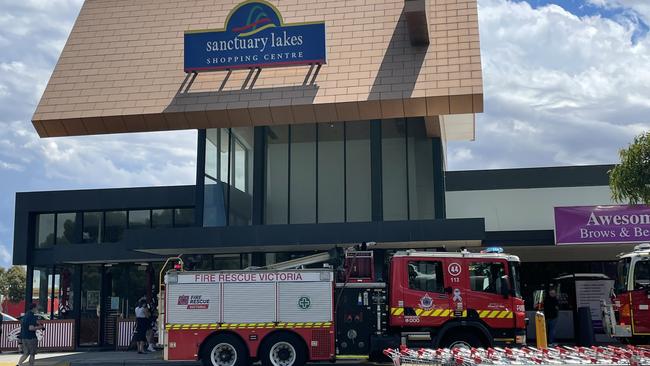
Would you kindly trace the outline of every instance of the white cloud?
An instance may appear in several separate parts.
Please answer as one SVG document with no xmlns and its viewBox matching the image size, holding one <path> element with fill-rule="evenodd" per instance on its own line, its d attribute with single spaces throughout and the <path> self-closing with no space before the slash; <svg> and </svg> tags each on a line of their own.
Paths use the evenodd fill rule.
<svg viewBox="0 0 650 366">
<path fill-rule="evenodd" d="M 479 14 L 485 97 L 485 112 L 477 117 L 477 137 L 476 142 L 449 143 L 449 150 L 469 149 L 475 159 L 462 159 L 452 153 L 448 159 L 450 170 L 583 164 L 615 163 L 618 158 L 618 149 L 627 145 L 636 134 L 650 129 L 650 100 L 647 87 L 650 83 L 650 73 L 646 70 L 650 62 L 650 40 L 646 34 L 633 43 L 632 38 L 636 30 L 636 24 L 596 16 L 579 18 L 555 4 L 533 9 L 527 2 L 513 2 L 505 0 L 479 0 Z"/>
<path fill-rule="evenodd" d="M 647 0 L 587 0 L 587 2 L 592 4 L 598 6 L 606 8 L 619 8 L 628 9 L 634 12 L 640 16 L 646 24 L 650 24 L 650 2 Z"/>
</svg>

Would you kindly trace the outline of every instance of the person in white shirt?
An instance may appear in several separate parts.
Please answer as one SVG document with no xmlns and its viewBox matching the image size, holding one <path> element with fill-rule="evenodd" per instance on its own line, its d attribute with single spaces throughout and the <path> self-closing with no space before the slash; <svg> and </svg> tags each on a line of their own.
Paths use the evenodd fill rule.
<svg viewBox="0 0 650 366">
<path fill-rule="evenodd" d="M 149 313 L 148 309 L 146 305 L 146 299 L 142 298 L 139 302 L 138 305 L 135 309 L 136 321 L 136 335 L 135 340 L 137 341 L 138 353 L 145 353 L 146 334 L 149 327 L 150 322 L 149 317 Z"/>
</svg>

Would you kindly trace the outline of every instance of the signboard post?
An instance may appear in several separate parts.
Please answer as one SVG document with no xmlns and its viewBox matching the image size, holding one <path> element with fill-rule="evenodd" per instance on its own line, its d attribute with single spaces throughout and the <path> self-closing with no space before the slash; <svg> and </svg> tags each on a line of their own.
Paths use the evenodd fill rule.
<svg viewBox="0 0 650 366">
<path fill-rule="evenodd" d="M 650 241 L 650 206 L 644 205 L 613 205 L 609 206 L 588 206 L 554 207 L 555 219 L 555 236 L 557 245 L 576 244 L 621 243 L 638 243 Z"/>
<path fill-rule="evenodd" d="M 233 9 L 227 17 L 223 29 L 187 31 L 184 36 L 184 70 L 188 73 L 193 72 L 286 66 L 322 64 L 326 63 L 325 22 L 312 22 L 285 24 L 279 11 L 267 1 L 259 0 L 250 0 L 242 3 Z"/>
</svg>

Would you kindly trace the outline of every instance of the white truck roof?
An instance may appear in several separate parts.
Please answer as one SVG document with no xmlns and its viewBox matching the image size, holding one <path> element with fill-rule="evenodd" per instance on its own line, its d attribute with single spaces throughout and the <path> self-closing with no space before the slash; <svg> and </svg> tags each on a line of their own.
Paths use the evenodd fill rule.
<svg viewBox="0 0 650 366">
<path fill-rule="evenodd" d="M 488 258 L 503 259 L 510 261 L 519 262 L 520 260 L 518 256 L 508 254 L 504 253 L 472 253 L 467 251 L 459 252 L 436 252 L 418 251 L 408 250 L 406 251 L 399 251 L 395 253 L 394 257 L 421 257 L 444 258 L 479 258 L 484 259 Z"/>
<path fill-rule="evenodd" d="M 629 258 L 643 256 L 650 256 L 650 244 L 646 243 L 642 244 L 640 244 L 636 246 L 632 252 L 624 253 L 623 253 L 617 256 L 620 258 Z"/>
</svg>

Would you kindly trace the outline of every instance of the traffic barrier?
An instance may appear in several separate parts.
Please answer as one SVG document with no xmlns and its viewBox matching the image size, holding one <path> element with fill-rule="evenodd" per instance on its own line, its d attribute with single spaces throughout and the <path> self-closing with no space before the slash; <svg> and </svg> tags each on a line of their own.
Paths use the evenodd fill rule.
<svg viewBox="0 0 650 366">
<path fill-rule="evenodd" d="M 40 351 L 65 351 L 74 350 L 76 345 L 75 338 L 75 320 L 41 320 L 38 322 L 46 327 L 44 331 L 37 331 L 38 345 Z M 13 351 L 18 349 L 18 340 L 21 325 L 19 321 L 8 321 L 2 323 L 2 337 L 0 337 L 0 350 L 5 351 Z"/>
<path fill-rule="evenodd" d="M 544 313 L 538 311 L 535 315 L 535 322 L 536 342 L 537 348 L 544 349 L 548 347 L 547 340 L 547 334 L 545 318 Z"/>
</svg>

